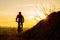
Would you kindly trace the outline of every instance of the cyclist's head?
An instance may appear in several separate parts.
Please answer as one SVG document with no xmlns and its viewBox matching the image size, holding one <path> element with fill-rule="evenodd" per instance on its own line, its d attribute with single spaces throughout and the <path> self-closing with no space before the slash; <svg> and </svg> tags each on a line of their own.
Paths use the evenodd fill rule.
<svg viewBox="0 0 60 40">
<path fill-rule="evenodd" d="M 19 12 L 19 15 L 21 15 L 21 12 Z"/>
</svg>

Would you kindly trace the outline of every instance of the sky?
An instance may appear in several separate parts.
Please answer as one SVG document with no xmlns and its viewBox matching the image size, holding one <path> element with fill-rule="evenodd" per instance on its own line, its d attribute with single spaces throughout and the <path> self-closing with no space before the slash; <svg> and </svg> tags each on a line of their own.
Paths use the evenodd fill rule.
<svg viewBox="0 0 60 40">
<path fill-rule="evenodd" d="M 13 27 L 17 27 L 17 22 L 16 24 L 15 19 L 19 11 L 23 13 L 22 14 L 24 17 L 25 18 L 24 27 L 29 27 L 29 28 L 35 25 L 36 25 L 37 22 L 39 22 L 39 20 L 46 17 L 46 13 L 47 15 L 54 11 L 59 11 L 60 9 L 60 0 L 0 0 L 0 26 Z"/>
</svg>

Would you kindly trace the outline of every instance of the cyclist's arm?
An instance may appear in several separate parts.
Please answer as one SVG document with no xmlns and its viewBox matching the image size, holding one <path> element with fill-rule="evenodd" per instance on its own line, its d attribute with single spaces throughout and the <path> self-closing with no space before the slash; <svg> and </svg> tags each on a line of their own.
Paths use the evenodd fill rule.
<svg viewBox="0 0 60 40">
<path fill-rule="evenodd" d="M 24 17 L 22 15 L 23 18 L 22 19 L 24 23 Z"/>
<path fill-rule="evenodd" d="M 16 21 L 17 23 L 18 16 L 17 14 Z"/>
</svg>

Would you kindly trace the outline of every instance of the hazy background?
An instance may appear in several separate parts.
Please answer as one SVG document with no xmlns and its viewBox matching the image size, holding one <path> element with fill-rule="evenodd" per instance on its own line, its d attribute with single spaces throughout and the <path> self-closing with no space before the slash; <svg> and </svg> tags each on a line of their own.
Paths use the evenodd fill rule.
<svg viewBox="0 0 60 40">
<path fill-rule="evenodd" d="M 44 18 L 50 13 L 54 11 L 56 11 L 60 10 L 60 0 L 0 0 L 0 26 L 5 27 L 5 26 L 8 27 L 17 27 L 17 22 L 16 24 L 15 19 L 19 11 L 21 11 L 23 16 L 24 16 L 25 20 L 24 24 L 24 28 L 30 28 L 36 24 L 38 22 L 40 22 L 38 21 Z"/>
</svg>

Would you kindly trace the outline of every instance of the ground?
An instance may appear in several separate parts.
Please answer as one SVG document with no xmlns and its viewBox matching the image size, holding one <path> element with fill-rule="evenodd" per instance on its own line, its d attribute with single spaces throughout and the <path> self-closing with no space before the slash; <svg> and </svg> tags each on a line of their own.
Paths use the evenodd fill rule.
<svg viewBox="0 0 60 40">
<path fill-rule="evenodd" d="M 18 33 L 17 28 L 0 28 L 0 40 L 19 40 L 20 33 L 21 34 L 24 32 L 19 33 L 21 32 Z"/>
</svg>

